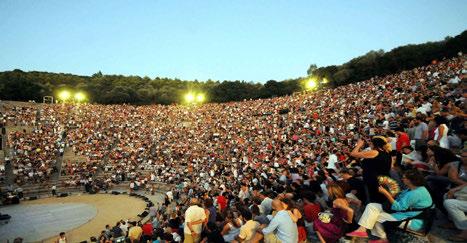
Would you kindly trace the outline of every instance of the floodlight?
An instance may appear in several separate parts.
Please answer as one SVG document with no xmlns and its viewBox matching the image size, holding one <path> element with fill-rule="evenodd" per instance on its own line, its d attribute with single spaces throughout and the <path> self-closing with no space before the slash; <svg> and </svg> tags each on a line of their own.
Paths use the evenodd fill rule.
<svg viewBox="0 0 467 243">
<path fill-rule="evenodd" d="M 68 100 L 71 96 L 71 93 L 69 91 L 65 90 L 63 91 L 61 91 L 58 96 L 59 96 L 59 99 L 63 101 L 64 101 Z"/>
<path fill-rule="evenodd" d="M 311 90 L 316 88 L 317 87 L 317 83 L 315 79 L 310 79 L 308 80 L 307 80 L 305 85 L 307 90 Z"/>
<path fill-rule="evenodd" d="M 195 98 L 194 94 L 190 93 L 189 93 L 185 95 L 185 101 L 188 103 L 192 103 L 195 99 Z"/>
<path fill-rule="evenodd" d="M 205 95 L 203 94 L 198 94 L 196 97 L 196 101 L 200 103 L 204 101 L 205 99 Z"/>
<path fill-rule="evenodd" d="M 79 92 L 75 94 L 74 97 L 77 102 L 81 102 L 85 100 L 86 99 L 86 95 L 82 92 Z"/>
</svg>

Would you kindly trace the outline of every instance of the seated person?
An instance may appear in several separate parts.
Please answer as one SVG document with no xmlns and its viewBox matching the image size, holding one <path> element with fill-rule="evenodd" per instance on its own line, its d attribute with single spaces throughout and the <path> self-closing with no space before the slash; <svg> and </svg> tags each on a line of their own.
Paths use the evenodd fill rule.
<svg viewBox="0 0 467 243">
<path fill-rule="evenodd" d="M 282 198 L 281 201 L 282 202 L 284 207 L 289 213 L 294 223 L 295 221 L 295 224 L 298 220 L 302 218 L 302 214 L 294 204 L 292 200 L 288 198 Z"/>
<path fill-rule="evenodd" d="M 420 152 L 416 151 L 413 147 L 409 146 L 408 146 L 401 148 L 402 155 L 402 159 L 401 163 L 406 169 L 409 165 L 410 166 L 419 170 L 425 171 L 429 171 L 430 169 L 429 165 L 427 163 L 423 162 L 424 160 Z"/>
<path fill-rule="evenodd" d="M 256 221 L 252 220 L 252 214 L 248 209 L 247 211 L 246 209 L 241 212 L 243 220 L 247 221 L 241 226 L 239 235 L 236 238 L 237 242 L 247 242 L 251 240 L 256 231 L 256 229 L 259 225 L 260 224 Z"/>
<path fill-rule="evenodd" d="M 229 211 L 228 210 L 226 217 L 225 223 L 221 233 L 223 235 L 224 241 L 228 242 L 232 242 L 239 235 L 240 231 L 240 227 L 241 227 L 243 223 L 237 212 Z"/>
<path fill-rule="evenodd" d="M 462 242 L 467 242 L 467 215 L 466 217 L 467 209 L 467 184 L 466 184 L 453 188 L 447 193 L 447 198 L 444 202 L 444 206 L 448 213 L 449 218 L 454 224 L 450 223 L 447 225 L 439 226 L 443 228 L 453 229 L 458 228 L 461 232 L 458 234 L 450 237 L 447 239 L 451 241 Z"/>
<path fill-rule="evenodd" d="M 460 159 L 461 161 L 452 162 L 448 170 L 448 177 L 450 181 L 451 181 L 453 186 L 461 186 L 465 184 L 467 184 L 467 149 L 463 149 L 465 150 L 462 153 L 462 158 Z"/>
<path fill-rule="evenodd" d="M 349 185 L 347 189 L 349 189 L 344 193 L 351 193 L 357 197 L 360 201 L 367 199 L 366 195 L 365 186 L 363 180 L 360 179 L 355 177 L 355 172 L 353 169 L 345 168 L 340 171 L 341 178 Z"/>
<path fill-rule="evenodd" d="M 371 230 L 371 234 L 380 238 L 379 242 L 384 241 L 388 241 L 382 223 L 388 221 L 394 221 L 392 222 L 402 221 L 408 218 L 416 216 L 422 212 L 416 209 L 423 209 L 433 205 L 432 199 L 427 189 L 423 186 L 425 183 L 423 175 L 419 172 L 415 170 L 408 170 L 403 175 L 402 180 L 408 189 L 402 192 L 394 199 L 393 195 L 381 186 L 379 187 L 379 191 L 387 198 L 391 206 L 390 210 L 384 211 L 382 205 L 377 203 L 371 203 L 367 205 L 358 223 L 361 226 L 356 230 L 347 234 L 349 236 L 366 238 L 368 237 L 367 230 Z M 408 226 L 411 230 L 420 230 L 423 226 L 423 221 L 418 219 L 411 220 Z M 414 210 L 412 211 L 405 211 L 407 210 Z"/>
<path fill-rule="evenodd" d="M 272 208 L 277 212 L 268 225 L 262 225 L 257 228 L 257 232 L 252 239 L 251 242 L 260 242 L 260 240 L 264 238 L 264 243 L 277 242 L 290 243 L 294 243 L 298 242 L 298 230 L 297 225 L 292 219 L 288 211 L 280 200 L 276 199 L 272 201 Z"/>
<path fill-rule="evenodd" d="M 337 242 L 344 234 L 348 224 L 352 223 L 354 212 L 352 208 L 351 208 L 342 188 L 338 184 L 334 183 L 330 183 L 327 187 L 329 197 L 332 201 L 332 207 L 329 213 L 325 212 L 320 214 L 327 214 L 329 218 L 327 221 L 320 216 L 313 222 L 313 226 L 321 242 Z"/>
</svg>

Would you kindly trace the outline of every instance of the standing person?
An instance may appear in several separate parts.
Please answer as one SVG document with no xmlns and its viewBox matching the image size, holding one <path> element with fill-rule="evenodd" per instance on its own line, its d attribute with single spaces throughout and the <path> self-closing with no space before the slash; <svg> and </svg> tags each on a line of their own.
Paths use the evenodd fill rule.
<svg viewBox="0 0 467 243">
<path fill-rule="evenodd" d="M 139 243 L 143 232 L 139 222 L 138 226 L 136 222 L 133 222 L 132 224 L 133 226 L 129 229 L 128 233 L 128 237 L 129 237 L 131 243 Z"/>
<path fill-rule="evenodd" d="M 221 193 L 221 194 L 217 196 L 217 203 L 219 207 L 219 211 L 222 213 L 224 213 L 224 212 L 227 207 L 228 199 L 227 201 L 228 193 L 226 192 L 225 192 Z"/>
<path fill-rule="evenodd" d="M 167 197 L 170 203 L 171 202 L 172 202 L 174 198 L 174 194 L 173 194 L 172 190 L 170 190 L 166 192 Z"/>
<path fill-rule="evenodd" d="M 429 131 L 428 126 L 424 121 L 425 121 L 425 115 L 421 114 L 417 114 L 417 115 L 413 122 L 414 124 L 414 135 L 413 139 L 417 141 L 419 140 L 424 141 L 426 141 L 428 138 Z"/>
<path fill-rule="evenodd" d="M 174 211 L 171 213 L 171 217 L 168 221 L 168 225 L 172 230 L 172 232 L 175 232 L 179 230 L 180 226 L 182 223 L 180 218 L 178 214 L 179 213 L 181 212 L 177 211 Z"/>
<path fill-rule="evenodd" d="M 116 225 L 113 227 L 111 231 L 112 231 L 112 235 L 115 239 L 116 238 L 123 236 L 123 232 L 121 228 L 121 224 L 119 220 Z"/>
<path fill-rule="evenodd" d="M 168 196 L 166 195 L 165 194 L 164 202 L 164 206 L 167 207 L 170 205 L 170 200 Z"/>
<path fill-rule="evenodd" d="M 199 202 L 197 198 L 193 198 L 189 201 L 191 206 L 187 209 L 185 213 L 184 234 L 184 243 L 198 243 L 200 240 L 200 236 L 202 229 L 202 225 L 206 218 L 205 210 L 199 206 Z"/>
<path fill-rule="evenodd" d="M 391 167 L 391 157 L 389 153 L 390 149 L 389 146 L 384 137 L 376 136 L 371 139 L 369 145 L 371 149 L 367 151 L 361 151 L 361 150 L 365 143 L 364 141 L 360 139 L 351 153 L 351 156 L 362 159 L 363 177 L 364 183 L 366 184 L 368 192 L 368 202 L 384 202 L 385 198 L 379 193 L 378 186 L 378 181 L 377 177 L 383 175 L 388 177 Z"/>
<path fill-rule="evenodd" d="M 128 225 L 126 221 L 121 220 L 120 222 L 121 222 L 120 228 L 122 231 L 122 236 L 127 236 L 128 230 Z"/>
<path fill-rule="evenodd" d="M 212 222 L 215 223 L 216 221 L 217 213 L 215 208 L 213 204 L 213 200 L 211 198 L 207 198 L 206 200 L 205 198 L 204 204 L 205 208 L 205 212 L 207 216 L 208 220 L 208 222 Z"/>
<path fill-rule="evenodd" d="M 152 205 L 149 209 L 149 215 L 151 218 L 156 216 L 158 209 L 158 208 L 156 205 Z"/>
<path fill-rule="evenodd" d="M 407 133 L 405 132 L 403 127 L 398 127 L 395 131 L 397 135 L 396 148 L 396 149 L 399 155 L 401 152 L 402 148 L 409 146 L 410 146 L 410 139 Z"/>
<path fill-rule="evenodd" d="M 449 129 L 448 128 L 446 124 L 447 124 L 447 119 L 441 116 L 437 116 L 434 120 L 436 124 L 436 128 L 434 132 L 434 140 L 438 141 L 439 142 L 439 146 L 443 148 L 449 149 L 448 132 Z"/>
<path fill-rule="evenodd" d="M 67 241 L 66 237 L 65 232 L 61 232 L 59 235 L 59 238 L 54 242 L 57 243 L 67 243 Z"/>
<path fill-rule="evenodd" d="M 56 196 L 57 195 L 56 190 L 56 185 L 53 185 L 52 188 L 52 196 Z"/>
<path fill-rule="evenodd" d="M 142 237 L 142 241 L 145 242 L 146 242 L 152 239 L 153 233 L 153 226 L 151 221 L 147 221 L 142 227 L 143 234 Z"/>
<path fill-rule="evenodd" d="M 242 201 L 248 198 L 250 198 L 250 192 L 249 192 L 247 184 L 243 183 L 241 185 L 240 191 L 238 195 L 238 196 Z"/>
<path fill-rule="evenodd" d="M 135 188 L 135 184 L 134 180 L 131 180 L 130 183 L 129 188 L 130 186 L 130 193 L 134 193 L 133 192 Z"/>
<path fill-rule="evenodd" d="M 330 153 L 327 161 L 328 163 L 326 168 L 329 169 L 333 169 L 331 170 L 337 171 L 337 169 L 336 164 L 338 163 L 338 159 L 336 155 L 337 154 L 337 150 L 335 149 L 331 152 L 333 153 Z"/>
</svg>

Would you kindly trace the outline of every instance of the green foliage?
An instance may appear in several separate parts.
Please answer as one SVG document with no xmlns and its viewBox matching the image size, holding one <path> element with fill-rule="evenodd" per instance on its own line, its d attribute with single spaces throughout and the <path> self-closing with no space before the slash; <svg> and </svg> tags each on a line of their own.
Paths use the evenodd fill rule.
<svg viewBox="0 0 467 243">
<path fill-rule="evenodd" d="M 313 71 L 314 71 L 318 68 L 316 64 L 311 64 L 308 69 L 307 72 L 307 73 L 310 77 L 313 73 Z"/>
<path fill-rule="evenodd" d="M 141 104 L 166 104 L 181 103 L 183 95 L 189 91 L 202 92 L 206 94 L 208 102 L 221 102 L 238 101 L 249 99 L 265 98 L 288 95 L 303 89 L 300 83 L 301 78 L 280 81 L 270 80 L 264 84 L 242 81 L 218 81 L 208 80 L 204 82 L 164 78 L 157 77 L 153 79 L 148 77 L 113 75 L 104 75 L 100 71 L 90 76 L 82 76 L 60 73 L 36 72 L 26 72 L 16 69 L 12 71 L 0 72 L 0 99 L 24 101 L 33 100 L 40 102 L 43 96 L 50 95 L 55 96 L 59 89 L 67 89 L 86 92 L 90 102 L 106 104 L 122 103 Z M 467 53 L 467 30 L 455 37 L 448 37 L 443 41 L 414 45 L 408 45 L 396 48 L 388 52 L 381 50 L 369 52 L 363 56 L 357 57 L 344 64 L 337 66 L 318 67 L 313 63 L 306 72 L 319 80 L 325 78 L 330 82 L 328 86 L 336 86 L 365 80 L 375 76 L 381 76 L 429 64 L 432 60 L 453 57 L 460 51 Z"/>
<path fill-rule="evenodd" d="M 307 72 L 312 72 L 312 75 L 321 78 L 325 77 L 330 81 L 332 86 L 342 85 L 369 79 L 375 76 L 383 76 L 389 74 L 396 73 L 413 68 L 430 64 L 434 60 L 440 60 L 444 58 L 450 58 L 457 55 L 458 52 L 466 53 L 467 49 L 467 31 L 465 31 L 454 38 L 448 37 L 445 40 L 437 42 L 429 42 L 422 44 L 400 46 L 388 52 L 384 52 L 383 50 L 371 51 L 364 55 L 353 59 L 339 66 L 330 66 L 315 68 L 312 64 Z"/>
</svg>

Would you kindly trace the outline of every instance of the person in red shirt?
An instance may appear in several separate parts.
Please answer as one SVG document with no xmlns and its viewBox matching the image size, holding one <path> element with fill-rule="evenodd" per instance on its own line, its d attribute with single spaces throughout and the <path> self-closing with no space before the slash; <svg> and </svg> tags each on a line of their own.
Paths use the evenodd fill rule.
<svg viewBox="0 0 467 243">
<path fill-rule="evenodd" d="M 317 120 L 319 118 L 319 114 L 315 112 L 313 114 L 313 120 Z"/>
<path fill-rule="evenodd" d="M 144 239 L 146 239 L 142 241 L 145 242 L 147 241 L 145 240 L 151 240 L 153 235 L 153 226 L 151 221 L 148 221 L 142 226 L 143 234 L 142 238 Z"/>
<path fill-rule="evenodd" d="M 303 208 L 304 212 L 305 223 L 311 223 L 316 219 L 318 218 L 318 213 L 319 213 L 321 209 L 319 203 L 315 203 L 316 198 L 315 194 L 311 192 L 305 192 L 303 196 L 304 204 Z"/>
<path fill-rule="evenodd" d="M 395 132 L 396 132 L 397 136 L 396 147 L 397 152 L 401 152 L 401 149 L 407 146 L 410 146 L 410 139 L 407 133 L 405 133 L 403 128 L 402 127 L 398 127 Z"/>
<path fill-rule="evenodd" d="M 319 203 L 315 202 L 316 198 L 316 195 L 312 192 L 307 191 L 303 195 L 303 202 L 304 200 L 303 208 L 304 218 L 304 224 L 306 232 L 306 235 L 314 235 L 316 234 L 314 229 L 313 228 L 313 224 L 314 220 L 318 219 L 318 214 L 320 213 L 321 209 Z M 299 230 L 299 236 L 304 232 L 300 232 L 300 228 Z"/>
<path fill-rule="evenodd" d="M 227 200 L 226 198 L 227 192 L 225 192 L 221 195 L 217 196 L 217 203 L 219 206 L 220 211 L 223 213 L 227 206 Z"/>
<path fill-rule="evenodd" d="M 306 243 L 307 241 L 307 234 L 303 218 L 302 218 L 297 221 L 298 236 L 299 235 L 298 243 Z"/>
</svg>

